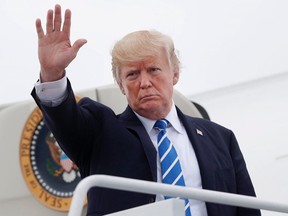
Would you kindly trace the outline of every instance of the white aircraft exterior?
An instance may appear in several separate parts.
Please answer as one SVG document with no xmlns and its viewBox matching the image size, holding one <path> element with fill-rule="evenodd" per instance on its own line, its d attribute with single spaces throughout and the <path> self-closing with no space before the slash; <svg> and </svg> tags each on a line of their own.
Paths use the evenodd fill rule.
<svg viewBox="0 0 288 216">
<path fill-rule="evenodd" d="M 95 97 L 93 90 L 102 86 L 113 84 L 110 66 L 110 51 L 115 41 L 130 31 L 142 29 L 156 29 L 170 35 L 174 39 L 182 65 L 181 81 L 174 87 L 190 100 L 198 103 L 204 107 L 212 120 L 234 131 L 245 158 L 258 198 L 288 204 L 287 170 L 288 166 L 288 138 L 287 134 L 288 122 L 288 41 L 287 14 L 288 2 L 283 0 L 271 1 L 266 0 L 258 1 L 245 0 L 239 2 L 222 0 L 216 1 L 161 0 L 157 1 L 148 0 L 90 1 L 84 2 L 50 1 L 6 1 L 0 3 L 0 25 L 2 29 L 0 39 L 2 43 L 0 51 L 0 135 L 1 144 L 0 159 L 1 170 L 0 199 L 0 215 L 66 215 L 67 213 L 43 205 L 31 192 L 21 170 L 21 141 L 23 141 L 23 129 L 36 106 L 29 94 L 39 75 L 39 65 L 37 57 L 37 38 L 35 30 L 35 20 L 38 16 L 45 22 L 46 11 L 57 3 L 72 10 L 72 39 L 85 38 L 89 41 L 80 51 L 76 59 L 66 71 L 78 95 Z M 262 215 L 267 216 L 284 215 L 282 214 L 263 210 Z M 68 180 L 74 177 L 68 176 Z M 62 169 L 61 174 L 65 173 Z"/>
</svg>

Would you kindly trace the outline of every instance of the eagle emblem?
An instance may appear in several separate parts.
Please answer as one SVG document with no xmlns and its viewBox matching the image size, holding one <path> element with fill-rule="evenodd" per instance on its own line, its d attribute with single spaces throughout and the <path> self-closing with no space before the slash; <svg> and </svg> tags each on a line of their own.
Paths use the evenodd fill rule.
<svg viewBox="0 0 288 216">
<path fill-rule="evenodd" d="M 22 174 L 27 186 L 36 199 L 46 206 L 58 211 L 68 211 L 71 203 L 75 188 L 81 180 L 80 172 L 77 166 L 69 158 L 61 148 L 52 133 L 45 124 L 43 119 L 43 115 L 40 109 L 37 106 L 30 115 L 23 128 L 20 144 L 19 153 Z"/>
<path fill-rule="evenodd" d="M 54 137 L 52 133 L 51 132 L 47 134 L 46 138 L 46 142 L 48 146 L 50 151 L 51 157 L 53 159 L 54 163 L 58 165 L 58 167 L 52 166 L 54 165 L 50 162 L 52 161 L 47 160 L 47 168 L 50 174 L 51 174 L 56 177 L 61 176 L 63 180 L 67 183 L 69 183 L 73 181 L 77 178 L 77 175 L 79 178 L 80 174 L 78 168 L 69 158 L 63 151 L 60 147 L 57 141 Z"/>
</svg>

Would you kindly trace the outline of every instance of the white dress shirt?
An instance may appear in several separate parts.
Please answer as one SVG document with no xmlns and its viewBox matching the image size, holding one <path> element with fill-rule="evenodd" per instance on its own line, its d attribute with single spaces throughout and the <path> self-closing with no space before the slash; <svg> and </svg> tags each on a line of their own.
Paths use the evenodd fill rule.
<svg viewBox="0 0 288 216">
<path fill-rule="evenodd" d="M 36 84 L 35 82 L 35 87 L 36 93 L 41 102 L 49 106 L 56 106 L 60 104 L 65 98 L 66 97 L 67 79 L 65 75 L 62 79 L 53 82 L 49 82 L 41 83 L 40 78 L 39 80 Z"/>
<path fill-rule="evenodd" d="M 200 172 L 198 162 L 193 148 L 183 125 L 178 117 L 176 109 L 173 102 L 171 111 L 169 113 L 165 118 L 170 122 L 171 126 L 166 129 L 169 139 L 172 143 L 176 150 L 179 157 L 180 162 L 186 186 L 187 187 L 202 189 L 202 184 Z M 157 144 L 157 136 L 159 132 L 155 129 L 153 127 L 156 121 L 145 118 L 135 113 L 140 120 L 144 126 L 152 141 L 154 145 L 156 150 L 158 151 Z M 191 212 L 191 216 L 207 216 L 207 211 L 205 202 L 197 200 L 189 200 Z M 162 181 L 161 167 L 160 162 L 159 156 L 157 153 L 157 181 L 161 183 Z M 164 199 L 165 198 L 161 195 L 156 195 L 156 202 Z"/>
<path fill-rule="evenodd" d="M 186 186 L 201 189 L 202 185 L 201 177 L 198 162 L 194 150 L 183 125 L 178 117 L 176 109 L 174 103 L 173 104 L 172 109 L 166 117 L 166 119 L 170 122 L 172 126 L 167 128 L 168 137 L 173 144 L 178 154 L 184 178 Z M 67 86 L 67 79 L 65 75 L 63 78 L 57 81 L 53 82 L 49 82 L 41 83 L 39 80 L 35 85 L 36 93 L 39 99 L 44 103 L 49 106 L 56 106 L 60 104 L 65 98 L 67 94 L 66 90 Z M 157 137 L 158 131 L 155 129 L 153 127 L 156 121 L 145 118 L 136 113 L 135 114 L 140 120 L 144 126 L 154 145 L 157 151 Z M 197 200 L 189 200 L 190 204 L 191 214 L 194 216 L 207 216 L 207 211 L 205 202 Z M 161 183 L 162 182 L 160 161 L 157 153 L 157 181 Z M 156 202 L 164 199 L 165 198 L 161 195 L 156 195 Z"/>
</svg>

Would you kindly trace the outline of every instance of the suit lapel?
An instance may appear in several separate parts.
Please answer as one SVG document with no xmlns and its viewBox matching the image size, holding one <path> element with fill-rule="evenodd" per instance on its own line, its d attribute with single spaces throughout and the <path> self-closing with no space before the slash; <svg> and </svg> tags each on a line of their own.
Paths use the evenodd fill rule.
<svg viewBox="0 0 288 216">
<path fill-rule="evenodd" d="M 127 129 L 131 131 L 133 133 L 137 135 L 142 145 L 148 161 L 152 175 L 153 181 L 157 182 L 157 165 L 156 160 L 157 156 L 157 152 L 150 138 L 141 122 L 129 106 L 127 106 L 126 110 L 121 114 L 120 114 L 119 118 L 120 122 L 121 122 L 126 125 Z"/>
<path fill-rule="evenodd" d="M 195 152 L 199 166 L 202 180 L 202 184 L 203 188 L 208 189 L 214 188 L 215 180 L 214 172 L 215 168 L 215 156 L 212 149 L 213 145 L 205 129 L 195 124 L 193 118 L 185 116 L 177 107 L 177 113 L 185 128 L 188 136 L 191 142 Z M 129 130 L 136 135 L 137 135 L 145 152 L 150 168 L 152 175 L 153 181 L 157 182 L 157 165 L 156 160 L 157 156 L 157 152 L 150 138 L 141 122 L 137 117 L 128 105 L 126 109 L 120 116 L 119 114 L 119 119 L 127 128 Z"/>
<path fill-rule="evenodd" d="M 177 108 L 178 115 L 184 126 L 186 130 L 188 136 L 191 142 L 196 155 L 197 160 L 199 165 L 201 177 L 202 179 L 202 187 L 206 189 L 209 189 L 214 188 L 214 183 L 215 185 L 214 179 L 215 179 L 214 175 L 215 165 L 215 159 L 214 161 L 215 156 L 211 148 L 212 148 L 213 143 L 212 143 L 206 130 L 198 125 L 196 125 L 192 118 L 186 116 L 178 109 Z"/>
</svg>

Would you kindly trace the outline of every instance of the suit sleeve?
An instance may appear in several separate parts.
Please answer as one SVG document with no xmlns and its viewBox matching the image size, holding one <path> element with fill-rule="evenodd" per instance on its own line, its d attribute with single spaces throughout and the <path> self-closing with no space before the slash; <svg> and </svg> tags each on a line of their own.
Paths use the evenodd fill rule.
<svg viewBox="0 0 288 216">
<path fill-rule="evenodd" d="M 248 172 L 244 158 L 237 141 L 235 136 L 233 132 L 231 134 L 230 143 L 231 145 L 230 152 L 233 162 L 235 170 L 236 179 L 237 191 L 238 194 L 252 196 L 256 196 L 256 194 L 250 177 Z M 238 216 L 259 216 L 261 215 L 260 210 L 255 209 L 239 208 L 238 209 Z"/>
<path fill-rule="evenodd" d="M 103 113 L 108 111 L 102 105 L 87 98 L 83 98 L 77 103 L 69 81 L 67 82 L 67 97 L 62 103 L 55 107 L 46 106 L 45 104 L 40 101 L 34 89 L 31 94 L 42 112 L 44 121 L 48 128 L 52 133 L 61 147 L 71 160 L 79 167 L 88 167 L 84 164 L 89 164 L 90 156 L 91 152 L 93 151 L 98 147 L 93 145 L 97 133 L 101 133 L 101 124 Z M 81 170 L 81 176 L 83 171 L 85 177 L 88 174 L 89 170 Z"/>
</svg>

